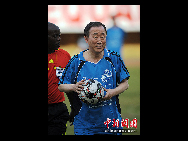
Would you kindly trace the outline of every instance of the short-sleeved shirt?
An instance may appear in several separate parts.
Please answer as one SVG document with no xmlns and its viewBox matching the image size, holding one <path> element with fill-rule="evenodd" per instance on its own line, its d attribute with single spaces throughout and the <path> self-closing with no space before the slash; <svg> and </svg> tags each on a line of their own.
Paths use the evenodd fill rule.
<svg viewBox="0 0 188 141">
<path fill-rule="evenodd" d="M 121 49 L 124 42 L 124 39 L 126 36 L 127 35 L 126 32 L 125 32 L 120 28 L 116 26 L 114 27 L 113 27 L 107 30 L 108 36 L 106 38 L 106 43 L 107 49 L 112 50 L 120 54 L 121 53 Z"/>
<path fill-rule="evenodd" d="M 59 91 L 58 86 L 59 78 L 62 76 L 63 68 L 65 68 L 71 58 L 70 54 L 66 51 L 62 49 L 57 49 L 59 50 L 54 50 L 56 51 L 48 55 L 48 104 L 50 104 L 62 102 L 65 100 L 64 93 Z"/>
<path fill-rule="evenodd" d="M 73 57 L 72 58 L 69 62 L 64 70 L 61 78 L 59 84 L 74 84 L 84 79 L 88 80 L 89 79 L 93 79 L 99 81 L 102 85 L 104 87 L 107 89 L 112 89 L 116 88 L 118 83 L 122 83 L 120 82 L 125 79 L 129 79 L 130 76 L 128 71 L 123 61 L 120 56 L 120 55 L 115 52 L 111 52 L 110 50 L 104 49 L 104 54 L 103 58 L 96 63 L 93 63 L 84 59 L 83 54 L 86 50 L 81 52 Z M 98 134 L 105 134 L 105 129 L 106 131 L 107 127 L 104 123 L 107 119 L 108 118 L 113 120 L 114 119 L 119 119 L 120 122 L 121 120 L 121 116 L 119 112 L 118 111 L 116 101 L 116 95 L 109 100 L 101 101 L 94 105 L 81 102 L 82 106 L 79 112 L 74 118 L 74 133 L 79 135 Z M 112 122 L 108 125 L 110 129 L 116 129 L 116 127 L 112 127 Z M 121 130 L 121 127 L 117 128 Z"/>
</svg>

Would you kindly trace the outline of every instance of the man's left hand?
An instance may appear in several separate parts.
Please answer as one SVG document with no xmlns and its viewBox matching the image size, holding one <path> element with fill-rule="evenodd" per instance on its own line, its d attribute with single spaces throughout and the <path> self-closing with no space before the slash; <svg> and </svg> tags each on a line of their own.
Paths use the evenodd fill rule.
<svg viewBox="0 0 188 141">
<path fill-rule="evenodd" d="M 104 100 L 108 100 L 112 98 L 115 94 L 114 89 L 108 89 L 104 88 L 104 89 L 106 92 L 106 93 L 105 97 L 101 98 Z"/>
</svg>

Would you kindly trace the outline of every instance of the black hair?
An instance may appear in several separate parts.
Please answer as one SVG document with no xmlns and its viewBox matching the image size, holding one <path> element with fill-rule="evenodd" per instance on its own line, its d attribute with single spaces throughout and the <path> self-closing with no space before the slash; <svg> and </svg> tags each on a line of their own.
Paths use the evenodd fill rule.
<svg viewBox="0 0 188 141">
<path fill-rule="evenodd" d="M 100 22 L 91 22 L 88 24 L 87 25 L 84 30 L 84 36 L 90 37 L 89 36 L 89 31 L 91 27 L 98 27 L 103 26 L 106 32 L 107 35 L 107 33 L 105 25 Z"/>
<path fill-rule="evenodd" d="M 48 30 L 59 30 L 59 27 L 56 25 L 52 23 L 48 22 Z"/>
</svg>

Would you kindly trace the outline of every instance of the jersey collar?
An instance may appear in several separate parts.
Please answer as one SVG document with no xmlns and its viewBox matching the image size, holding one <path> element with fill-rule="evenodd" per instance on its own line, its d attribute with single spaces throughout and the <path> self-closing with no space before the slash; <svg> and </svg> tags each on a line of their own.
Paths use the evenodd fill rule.
<svg viewBox="0 0 188 141">
<path fill-rule="evenodd" d="M 88 48 L 87 50 L 85 50 L 81 52 L 80 52 L 79 56 L 79 60 L 86 61 L 83 56 L 83 52 L 87 51 L 88 50 L 89 50 Z M 110 53 L 105 47 L 104 52 L 103 58 L 111 56 L 110 55 Z"/>
</svg>

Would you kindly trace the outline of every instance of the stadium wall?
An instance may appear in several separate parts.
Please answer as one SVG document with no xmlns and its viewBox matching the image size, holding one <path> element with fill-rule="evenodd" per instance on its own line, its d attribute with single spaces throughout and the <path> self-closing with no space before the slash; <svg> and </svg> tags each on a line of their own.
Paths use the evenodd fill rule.
<svg viewBox="0 0 188 141">
<path fill-rule="evenodd" d="M 61 40 L 60 44 L 63 45 L 67 45 L 73 43 L 73 44 L 77 44 L 77 41 L 79 37 L 83 37 L 83 34 L 61 34 Z M 130 43 L 140 43 L 140 32 L 131 32 L 127 33 L 127 36 L 124 42 L 129 44 Z"/>
</svg>

